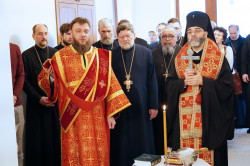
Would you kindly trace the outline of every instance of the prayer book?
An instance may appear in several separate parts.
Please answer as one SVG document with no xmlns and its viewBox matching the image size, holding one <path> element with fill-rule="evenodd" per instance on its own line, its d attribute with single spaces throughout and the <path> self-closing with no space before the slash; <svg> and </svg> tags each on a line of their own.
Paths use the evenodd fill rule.
<svg viewBox="0 0 250 166">
<path fill-rule="evenodd" d="M 154 166 L 159 163 L 161 162 L 161 156 L 159 155 L 143 154 L 142 155 L 134 159 L 134 166 Z"/>
</svg>

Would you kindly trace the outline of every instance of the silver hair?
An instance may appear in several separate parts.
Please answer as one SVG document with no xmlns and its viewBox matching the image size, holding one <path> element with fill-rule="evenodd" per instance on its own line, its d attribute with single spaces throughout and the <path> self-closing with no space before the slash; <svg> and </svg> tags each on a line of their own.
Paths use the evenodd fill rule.
<svg viewBox="0 0 250 166">
<path fill-rule="evenodd" d="M 113 23 L 111 19 L 107 18 L 102 18 L 104 19 L 100 19 L 98 23 L 98 28 L 100 28 L 102 26 L 106 26 L 113 27 Z"/>
<path fill-rule="evenodd" d="M 177 31 L 176 30 L 173 26 L 170 25 L 166 26 L 163 30 L 162 28 L 161 35 L 162 36 L 163 31 L 168 30 L 170 30 L 174 32 L 174 35 L 177 35 Z"/>
</svg>

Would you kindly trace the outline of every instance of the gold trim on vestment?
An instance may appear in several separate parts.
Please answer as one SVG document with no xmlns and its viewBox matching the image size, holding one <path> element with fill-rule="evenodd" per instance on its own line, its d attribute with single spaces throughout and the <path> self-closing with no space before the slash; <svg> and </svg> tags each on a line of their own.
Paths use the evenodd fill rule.
<svg viewBox="0 0 250 166">
<path fill-rule="evenodd" d="M 46 77 L 46 78 L 43 79 L 38 82 L 39 87 L 44 91 L 47 96 L 48 96 L 48 92 L 44 89 L 41 83 L 44 79 L 48 80 L 50 83 L 49 78 L 49 73 Z M 45 67 L 44 70 L 46 70 Z"/>
<path fill-rule="evenodd" d="M 108 119 L 122 110 L 130 106 L 132 104 L 130 103 L 129 103 L 124 106 L 118 109 L 109 115 L 108 115 L 107 119 L 108 117 Z"/>
<path fill-rule="evenodd" d="M 81 111 L 81 109 L 78 109 L 77 112 L 74 117 L 71 121 L 67 128 L 66 127 L 65 131 L 63 127 L 60 128 L 63 128 L 64 133 L 66 133 L 74 122 L 77 117 Z"/>
<path fill-rule="evenodd" d="M 92 101 L 94 101 L 96 94 L 97 87 L 98 83 L 99 71 L 100 67 L 100 63 L 99 54 L 97 49 L 94 49 L 94 54 L 96 55 L 97 61 L 96 77 L 95 79 L 94 90 L 92 94 L 93 94 L 91 100 Z"/>
<path fill-rule="evenodd" d="M 60 53 L 60 51 L 57 51 L 55 54 L 56 60 L 60 74 L 62 78 L 63 82 L 66 82 L 66 80 L 64 72 L 64 68 L 62 64 Z"/>
<path fill-rule="evenodd" d="M 83 80 L 86 76 L 88 72 L 88 71 L 92 64 L 94 60 L 96 55 L 94 54 L 92 57 L 92 58 L 89 65 L 85 67 L 87 68 L 86 69 L 82 77 L 78 83 L 78 84 L 74 89 L 72 92 L 72 94 L 74 94 L 82 82 Z M 71 99 L 69 97 L 68 99 L 65 106 L 64 107 L 61 115 L 60 118 L 61 119 L 64 114 L 65 111 Z M 78 112 L 77 111 L 76 115 L 80 114 Z M 72 45 L 70 46 L 74 49 L 73 46 Z M 75 50 L 72 51 L 75 51 L 77 53 Z"/>
<path fill-rule="evenodd" d="M 64 85 L 68 86 L 66 87 L 75 86 L 77 85 L 79 81 L 71 81 L 73 82 L 69 82 Z"/>
<path fill-rule="evenodd" d="M 108 95 L 111 84 L 111 78 L 112 64 L 112 53 L 113 52 L 109 51 L 109 61 L 108 76 L 108 83 L 107 87 L 108 85 L 107 90 L 105 96 L 106 97 Z"/>
<path fill-rule="evenodd" d="M 220 55 L 224 58 L 220 58 L 220 61 L 218 66 L 220 66 L 220 67 L 217 71 L 216 76 L 215 80 L 216 79 L 218 78 L 222 67 L 221 67 L 223 63 L 225 57 L 223 53 L 220 53 L 223 55 Z"/>
<path fill-rule="evenodd" d="M 124 93 L 122 89 L 112 94 L 108 97 L 107 96 L 106 102 L 108 102 L 118 96 Z"/>
</svg>

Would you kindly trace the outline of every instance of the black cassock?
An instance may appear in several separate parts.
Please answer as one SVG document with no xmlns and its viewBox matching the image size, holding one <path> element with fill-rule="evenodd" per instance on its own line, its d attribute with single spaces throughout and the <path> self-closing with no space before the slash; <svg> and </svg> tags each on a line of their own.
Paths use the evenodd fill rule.
<svg viewBox="0 0 250 166">
<path fill-rule="evenodd" d="M 153 154 L 155 153 L 154 147 L 153 128 L 149 113 L 149 109 L 158 109 L 158 103 L 157 82 L 156 78 L 154 62 L 152 54 L 150 50 L 143 46 L 135 44 L 135 53 L 131 73 L 131 80 L 134 82 L 131 86 L 130 92 L 127 92 L 124 82 L 126 80 L 124 67 L 121 52 L 121 46 L 112 51 L 112 66 L 115 74 L 122 88 L 132 105 L 128 108 L 122 111 L 119 117 L 116 121 L 116 125 L 114 130 L 111 130 L 110 137 L 110 158 L 111 166 L 131 166 L 133 163 L 133 159 L 144 153 Z M 123 55 L 126 66 L 127 73 L 130 69 L 134 46 L 127 51 L 123 50 Z"/>
<path fill-rule="evenodd" d="M 155 153 L 158 155 L 163 155 L 164 153 L 164 144 L 163 125 L 163 117 L 162 106 L 167 103 L 166 102 L 167 95 L 165 92 L 165 83 L 166 77 L 162 74 L 166 74 L 166 69 L 170 74 L 171 67 L 174 62 L 174 60 L 181 48 L 181 46 L 177 45 L 176 44 L 175 49 L 173 56 L 169 54 L 168 54 L 164 56 L 162 50 L 162 46 L 159 47 L 152 52 L 154 59 L 156 71 L 157 80 L 158 84 L 158 92 L 159 106 L 158 110 L 159 110 L 157 117 L 153 119 L 154 140 L 155 142 Z M 171 59 L 171 64 L 170 62 Z"/>
<path fill-rule="evenodd" d="M 214 150 L 214 158 L 215 166 L 228 166 L 227 149 L 227 140 L 232 139 L 234 134 L 233 111 L 233 86 L 232 75 L 226 58 L 224 58 L 223 64 L 218 78 L 214 80 L 204 77 L 203 78 L 203 86 L 201 89 L 201 103 L 202 125 L 202 146 Z M 179 113 L 178 105 L 179 103 L 179 95 L 185 91 L 184 84 L 184 79 L 179 79 L 176 73 L 175 65 L 173 65 L 171 71 L 170 75 L 167 80 L 166 91 L 169 97 L 167 101 L 168 105 L 167 114 L 168 144 L 168 146 L 172 147 L 174 151 L 180 148 L 180 136 Z M 197 55 L 196 53 L 192 56 L 201 56 L 202 50 Z M 195 63 L 199 63 L 199 60 L 194 60 Z"/>
<path fill-rule="evenodd" d="M 119 44 L 117 40 L 114 40 L 113 44 L 108 45 L 101 43 L 100 39 L 99 41 L 98 41 L 93 44 L 92 45 L 92 46 L 103 49 L 110 50 L 114 49 L 120 46 L 119 45 Z"/>
<path fill-rule="evenodd" d="M 248 35 L 245 40 L 242 50 L 242 55 L 241 64 L 242 64 L 241 68 L 242 74 L 248 74 L 248 77 L 250 77 L 250 35 Z M 248 84 L 246 86 L 246 127 L 250 128 L 250 84 L 248 81 Z"/>
<path fill-rule="evenodd" d="M 27 104 L 26 115 L 25 128 L 26 132 L 25 137 L 25 158 L 24 160 L 25 166 L 60 166 L 60 130 L 59 115 L 58 110 L 56 106 L 52 107 L 45 107 L 39 103 L 41 97 L 46 95 L 43 90 L 39 88 L 37 78 L 42 69 L 42 66 L 37 55 L 34 47 L 32 47 L 22 53 L 23 60 L 25 72 L 25 80 L 23 89 L 27 95 Z M 36 48 L 42 63 L 47 59 L 47 49 L 42 49 L 36 45 Z M 53 48 L 49 47 L 49 57 L 50 59 L 57 50 Z"/>
</svg>

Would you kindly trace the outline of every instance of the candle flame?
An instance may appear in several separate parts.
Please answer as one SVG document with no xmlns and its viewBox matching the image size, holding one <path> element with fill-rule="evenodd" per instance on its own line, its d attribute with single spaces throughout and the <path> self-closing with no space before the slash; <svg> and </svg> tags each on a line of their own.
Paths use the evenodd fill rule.
<svg viewBox="0 0 250 166">
<path fill-rule="evenodd" d="M 163 111 L 167 110 L 166 109 L 166 105 L 163 105 Z"/>
</svg>

